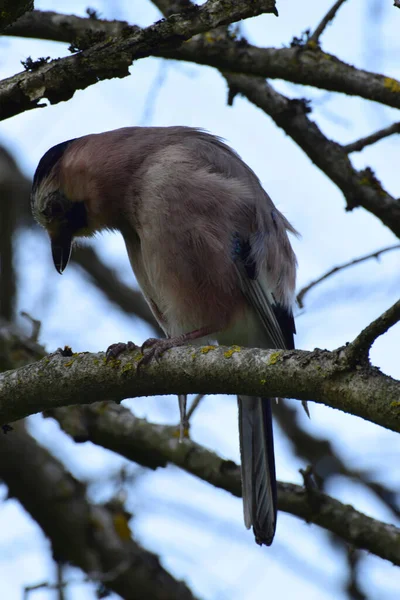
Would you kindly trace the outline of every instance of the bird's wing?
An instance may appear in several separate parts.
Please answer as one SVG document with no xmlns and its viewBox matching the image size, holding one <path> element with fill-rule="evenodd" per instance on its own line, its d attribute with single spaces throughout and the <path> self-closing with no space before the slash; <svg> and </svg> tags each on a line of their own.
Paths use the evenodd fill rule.
<svg viewBox="0 0 400 600">
<path fill-rule="evenodd" d="M 269 287 L 268 276 L 268 272 L 264 269 L 262 272 L 258 269 L 252 254 L 250 241 L 236 238 L 234 242 L 234 261 L 241 287 L 244 295 L 256 313 L 263 327 L 271 348 L 293 349 L 295 328 L 294 319 L 291 310 L 287 308 L 282 304 L 277 301 L 274 295 L 274 290 Z"/>
</svg>

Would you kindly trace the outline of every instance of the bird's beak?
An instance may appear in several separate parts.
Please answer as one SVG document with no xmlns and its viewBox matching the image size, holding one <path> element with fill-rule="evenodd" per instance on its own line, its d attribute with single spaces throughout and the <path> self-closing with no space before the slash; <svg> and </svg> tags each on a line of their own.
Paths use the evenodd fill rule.
<svg viewBox="0 0 400 600">
<path fill-rule="evenodd" d="M 55 267 L 59 274 L 62 274 L 68 264 L 70 258 L 72 246 L 72 234 L 68 231 L 65 230 L 51 236 L 51 243 L 52 255 Z"/>
</svg>

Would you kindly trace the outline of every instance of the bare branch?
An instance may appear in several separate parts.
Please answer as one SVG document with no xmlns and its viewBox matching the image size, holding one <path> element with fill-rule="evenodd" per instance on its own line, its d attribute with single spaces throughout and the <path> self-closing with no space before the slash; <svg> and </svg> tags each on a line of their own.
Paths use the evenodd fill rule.
<svg viewBox="0 0 400 600">
<path fill-rule="evenodd" d="M 288 442 L 293 448 L 296 459 L 301 458 L 312 467 L 313 473 L 319 487 L 323 492 L 330 482 L 330 478 L 339 475 L 350 478 L 360 483 L 373 492 L 392 512 L 395 518 L 400 518 L 400 507 L 396 485 L 393 489 L 373 479 L 367 471 L 358 470 L 347 465 L 340 456 L 339 447 L 336 451 L 330 440 L 320 436 L 316 437 L 302 427 L 299 416 L 300 412 L 286 400 L 281 400 L 273 406 L 274 417 L 278 420 L 280 428 L 285 435 Z"/>
<path fill-rule="evenodd" d="M 343 149 L 348 153 L 356 152 L 360 151 L 367 146 L 373 144 L 382 139 L 389 136 L 400 132 L 400 122 L 397 122 L 370 135 L 360 139 L 350 144 L 343 146 Z"/>
<path fill-rule="evenodd" d="M 175 13 L 178 13 L 191 7 L 194 4 L 189 0 L 152 0 L 157 7 L 163 15 L 167 17 Z"/>
<path fill-rule="evenodd" d="M 0 168 L 0 316 L 9 321 L 13 320 L 14 315 L 16 291 L 16 273 L 14 267 L 14 253 L 13 242 L 16 225 L 16 213 L 14 199 L 14 186 L 8 170 L 4 171 Z"/>
<path fill-rule="evenodd" d="M 200 404 L 204 398 L 206 394 L 197 394 L 195 398 L 194 398 L 186 416 L 187 421 L 189 421 L 193 414 Z"/>
<path fill-rule="evenodd" d="M 331 269 L 317 279 L 313 281 L 299 291 L 296 298 L 298 304 L 300 308 L 304 308 L 304 296 L 314 287 L 334 274 L 347 268 L 363 262 L 373 258 L 377 258 L 381 255 L 385 253 L 393 250 L 400 249 L 400 244 L 396 244 L 381 249 L 350 261 L 337 266 Z"/>
<path fill-rule="evenodd" d="M 377 338 L 385 333 L 394 325 L 400 321 L 400 299 L 395 304 L 386 311 L 379 317 L 365 328 L 356 338 L 353 342 L 346 347 L 345 352 L 347 360 L 350 365 L 367 362 L 370 349 Z M 399 401 L 395 404 L 400 405 L 400 394 L 399 397 Z"/>
<path fill-rule="evenodd" d="M 0 0 L 0 32 L 3 33 L 3 30 L 15 21 L 22 15 L 28 11 L 32 11 L 34 3 L 33 0 Z"/>
<path fill-rule="evenodd" d="M 67 358 L 56 352 L 38 362 L 0 375 L 0 426 L 30 414 L 76 403 L 93 403 L 101 397 L 118 402 L 126 398 L 165 394 L 216 393 L 295 398 L 315 401 L 359 416 L 390 429 L 400 432 L 400 413 L 397 407 L 400 395 L 400 383 L 370 367 L 350 369 L 347 355 L 342 360 L 343 349 L 331 352 L 316 349 L 312 352 L 251 349 L 234 346 L 230 348 L 207 346 L 203 348 L 193 347 L 174 348 L 164 353 L 159 362 L 153 361 L 138 373 L 135 366 L 143 355 L 137 351 L 124 353 L 119 360 L 106 362 L 104 353 L 80 353 Z M 80 397 L 75 393 L 80 389 Z"/>
<path fill-rule="evenodd" d="M 360 205 L 376 216 L 400 238 L 400 201 L 389 195 L 383 188 L 370 169 L 358 171 L 352 166 L 347 154 L 341 145 L 327 138 L 318 127 L 307 115 L 309 109 L 305 100 L 290 99 L 279 93 L 268 83 L 261 78 L 242 75 L 234 75 L 230 73 L 223 73 L 229 85 L 236 93 L 242 94 L 272 117 L 276 124 L 284 130 L 306 153 L 313 162 L 342 190 L 347 202 L 347 210 L 351 210 Z"/>
<path fill-rule="evenodd" d="M 101 582 L 125 599 L 156 600 L 194 600 L 192 593 L 183 582 L 176 581 L 160 564 L 157 556 L 143 549 L 131 536 L 127 522 L 122 535 L 116 524 L 116 513 L 106 506 L 91 505 L 86 498 L 84 485 L 72 477 L 62 464 L 32 438 L 24 429 L 23 424 L 16 424 L 10 435 L 0 435 L 0 477 L 8 487 L 10 496 L 17 498 L 26 510 L 36 521 L 51 541 L 54 557 L 58 560 L 68 561 L 84 570 L 93 580 Z"/>
<path fill-rule="evenodd" d="M 184 41 L 199 33 L 243 19 L 256 16 L 263 13 L 276 13 L 275 0 L 238 0 L 234 3 L 227 3 L 222 0 L 209 0 L 202 5 L 195 7 L 178 15 L 172 15 L 168 18 L 142 30 L 126 30 L 118 37 L 94 44 L 72 56 L 60 59 L 41 65 L 32 64 L 29 72 L 21 73 L 0 82 L 0 119 L 5 119 L 25 111 L 43 106 L 42 100 L 46 98 L 52 104 L 70 99 L 77 89 L 84 89 L 102 80 L 114 77 L 124 77 L 129 75 L 129 67 L 134 60 L 146 57 L 158 50 L 177 47 Z"/>
<path fill-rule="evenodd" d="M 176 428 L 148 423 L 145 419 L 137 419 L 128 409 L 112 404 L 99 403 L 90 407 L 73 407 L 69 409 L 57 409 L 51 413 L 59 422 L 62 428 L 77 441 L 89 440 L 140 464 L 154 469 L 171 463 L 219 488 L 227 490 L 237 497 L 241 497 L 240 468 L 230 460 L 221 459 L 218 455 L 188 439 L 179 442 L 175 435 Z M 334 533 L 355 546 L 369 551 L 396 564 L 400 564 L 400 531 L 394 526 L 382 523 L 364 515 L 353 508 L 317 491 L 310 496 L 308 491 L 297 485 L 279 482 L 278 487 L 278 505 L 279 509 L 316 524 Z"/>
<path fill-rule="evenodd" d="M 337 12 L 342 5 L 346 0 L 337 0 L 333 6 L 323 18 L 317 27 L 314 32 L 309 38 L 308 42 L 312 42 L 319 43 L 319 39 L 322 34 L 327 26 L 335 17 Z"/>
<path fill-rule="evenodd" d="M 236 73 L 246 73 L 272 79 L 275 78 L 360 97 L 395 107 L 400 108 L 400 82 L 390 77 L 356 68 L 321 50 L 316 44 L 277 49 L 256 47 L 243 40 L 236 41 L 218 33 L 214 35 L 197 35 L 179 48 L 160 48 L 155 44 L 150 54 L 171 59 L 189 61 Z M 82 32 L 89 31 L 94 23 L 93 35 L 103 32 L 105 36 L 114 36 L 119 29 L 123 32 L 126 22 L 112 22 L 88 19 L 67 15 L 35 11 L 33 16 L 26 15 L 17 29 L 10 28 L 7 34 L 72 42 L 76 39 L 83 36 Z M 0 100 L 6 101 L 5 84 L 3 81 L 0 85 Z M 24 110 L 21 106 L 20 113 Z"/>
<path fill-rule="evenodd" d="M 46 11 L 35 10 L 25 14 L 16 22 L 9 26 L 2 34 L 9 36 L 30 37 L 69 43 L 87 36 L 87 32 L 96 33 L 102 33 L 114 37 L 120 35 L 123 30 L 129 27 L 129 23 L 124 21 L 109 21 L 101 19 L 92 19 L 62 14 L 51 11 Z"/>
</svg>

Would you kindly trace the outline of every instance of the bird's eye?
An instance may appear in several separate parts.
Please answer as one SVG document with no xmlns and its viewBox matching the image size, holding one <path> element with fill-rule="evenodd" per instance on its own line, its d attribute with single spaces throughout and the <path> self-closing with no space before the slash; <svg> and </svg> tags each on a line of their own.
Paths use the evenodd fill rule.
<svg viewBox="0 0 400 600">
<path fill-rule="evenodd" d="M 58 197 L 54 197 L 50 198 L 45 207 L 41 212 L 46 219 L 52 219 L 61 217 L 64 213 L 64 207 L 62 201 Z"/>
</svg>

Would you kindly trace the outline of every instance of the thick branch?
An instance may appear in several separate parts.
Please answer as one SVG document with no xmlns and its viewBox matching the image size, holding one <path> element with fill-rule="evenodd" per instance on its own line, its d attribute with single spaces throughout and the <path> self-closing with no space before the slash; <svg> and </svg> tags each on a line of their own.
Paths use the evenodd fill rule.
<svg viewBox="0 0 400 600">
<path fill-rule="evenodd" d="M 22 15 L 28 11 L 32 11 L 34 6 L 33 0 L 0 0 L 0 32 L 1 32 L 15 21 Z"/>
<path fill-rule="evenodd" d="M 367 362 L 370 349 L 377 338 L 385 333 L 394 325 L 400 321 L 400 300 L 399 300 L 379 317 L 365 328 L 352 343 L 348 345 L 345 351 L 348 363 L 352 365 L 359 363 Z"/>
<path fill-rule="evenodd" d="M 359 416 L 390 429 L 400 432 L 400 383 L 367 365 L 351 370 L 346 359 L 342 359 L 343 349 L 331 352 L 316 349 L 312 352 L 300 351 L 277 351 L 234 347 L 229 348 L 209 346 L 204 348 L 190 347 L 177 348 L 166 352 L 159 361 L 153 361 L 137 373 L 135 366 L 142 355 L 137 351 L 123 354 L 120 360 L 106 362 L 104 353 L 95 354 L 85 353 L 64 357 L 57 353 L 38 362 L 0 375 L 0 424 L 16 420 L 30 414 L 75 403 L 93 403 L 101 397 L 118 402 L 124 398 L 150 395 L 200 393 L 226 393 L 276 397 L 291 397 L 303 400 L 312 400 Z M 75 392 L 80 389 L 79 399 Z"/>
<path fill-rule="evenodd" d="M 240 468 L 231 461 L 222 459 L 214 453 L 188 439 L 180 443 L 176 435 L 176 428 L 152 424 L 137 418 L 128 409 L 112 404 L 99 403 L 90 407 L 74 407 L 70 409 L 57 409 L 51 413 L 59 422 L 64 430 L 77 441 L 89 441 L 120 454 L 129 459 L 149 468 L 165 467 L 169 462 L 219 488 L 225 489 L 237 497 L 241 497 Z M 353 508 L 316 491 L 311 493 L 296 484 L 278 483 L 278 509 L 288 512 L 331 531 L 358 548 L 363 548 L 396 564 L 400 564 L 400 531 L 394 526 L 382 523 L 360 513 Z"/>
<path fill-rule="evenodd" d="M 370 135 L 360 139 L 350 144 L 343 146 L 343 149 L 348 153 L 357 152 L 362 150 L 367 146 L 375 143 L 380 140 L 397 133 L 400 133 L 400 122 L 396 122 L 390 126 L 382 129 Z"/>
<path fill-rule="evenodd" d="M 72 477 L 58 460 L 42 447 L 18 423 L 8 435 L 0 435 L 0 477 L 8 487 L 10 496 L 16 497 L 40 526 L 51 541 L 55 559 L 70 562 L 85 571 L 92 579 L 104 582 L 104 585 L 117 593 L 126 600 L 176 600 L 194 600 L 193 595 L 184 583 L 176 581 L 160 564 L 157 556 L 143 549 L 132 539 L 122 506 L 118 513 L 103 506 L 90 504 L 86 498 L 84 485 Z M 124 528 L 117 526 L 125 517 Z"/>
<path fill-rule="evenodd" d="M 14 316 L 16 289 L 16 275 L 14 267 L 14 250 L 13 243 L 16 226 L 16 218 L 17 212 L 16 208 L 15 195 L 19 192 L 16 190 L 13 167 L 13 162 L 4 150 L 0 147 L 0 316 L 9 321 L 12 321 Z"/>
<path fill-rule="evenodd" d="M 358 206 L 362 206 L 376 216 L 400 238 L 400 201 L 393 198 L 385 191 L 370 169 L 358 171 L 353 167 L 344 148 L 339 144 L 327 138 L 313 121 L 307 116 L 308 108 L 304 100 L 291 100 L 279 93 L 271 86 L 261 78 L 224 73 L 232 92 L 242 94 L 272 117 L 276 124 L 284 130 L 306 153 L 313 162 L 341 189 L 347 201 L 347 210 L 351 210 Z"/>
<path fill-rule="evenodd" d="M 109 21 L 101 19 L 94 19 L 62 14 L 51 11 L 46 11 L 34 10 L 24 15 L 17 21 L 7 28 L 3 35 L 12 36 L 29 37 L 69 43 L 86 36 L 88 31 L 95 33 L 104 33 L 108 36 L 118 36 L 123 30 L 129 26 L 129 23 L 124 21 Z"/>
<path fill-rule="evenodd" d="M 301 84 L 357 96 L 391 106 L 400 108 L 400 82 L 390 77 L 358 69 L 323 51 L 315 44 L 278 49 L 272 48 L 260 48 L 249 44 L 244 40 L 236 40 L 217 34 L 209 36 L 197 35 L 179 48 L 160 48 L 155 44 L 149 53 L 158 56 L 212 66 L 222 70 L 257 75 L 266 78 L 277 78 Z M 94 24 L 93 33 L 103 32 L 107 36 L 115 35 L 119 28 L 118 22 L 97 21 L 66 15 L 36 11 L 32 16 L 26 15 L 17 28 L 11 27 L 6 34 L 71 42 L 83 35 L 84 30 L 90 30 Z M 0 86 L 0 100 L 5 97 L 5 81 Z M 124 76 L 116 72 L 111 72 L 107 77 Z M 125 28 L 125 22 L 120 22 L 121 30 Z"/>
<path fill-rule="evenodd" d="M 84 89 L 100 80 L 116 77 L 124 77 L 129 75 L 129 67 L 133 60 L 149 56 L 157 50 L 177 47 L 184 41 L 199 33 L 243 19 L 265 13 L 276 13 L 275 0 L 238 0 L 234 3 L 227 3 L 222 0 L 209 0 L 204 4 L 179 14 L 171 15 L 168 19 L 160 21 L 149 27 L 139 31 L 135 28 L 133 33 L 129 29 L 119 36 L 93 45 L 87 49 L 72 56 L 56 60 L 38 67 L 34 66 L 32 71 L 18 74 L 1 82 L 0 87 L 0 119 L 8 118 L 24 111 L 43 106 L 40 101 L 46 98 L 53 104 L 70 99 L 77 89 Z"/>
<path fill-rule="evenodd" d="M 333 268 L 328 271 L 321 276 L 320 277 L 301 289 L 297 295 L 296 299 L 298 304 L 300 308 L 304 308 L 304 296 L 314 287 L 334 274 L 347 268 L 366 261 L 373 258 L 377 258 L 381 255 L 385 253 L 393 250 L 400 249 L 400 244 L 396 244 L 391 246 L 381 249 L 358 258 Z"/>
</svg>

